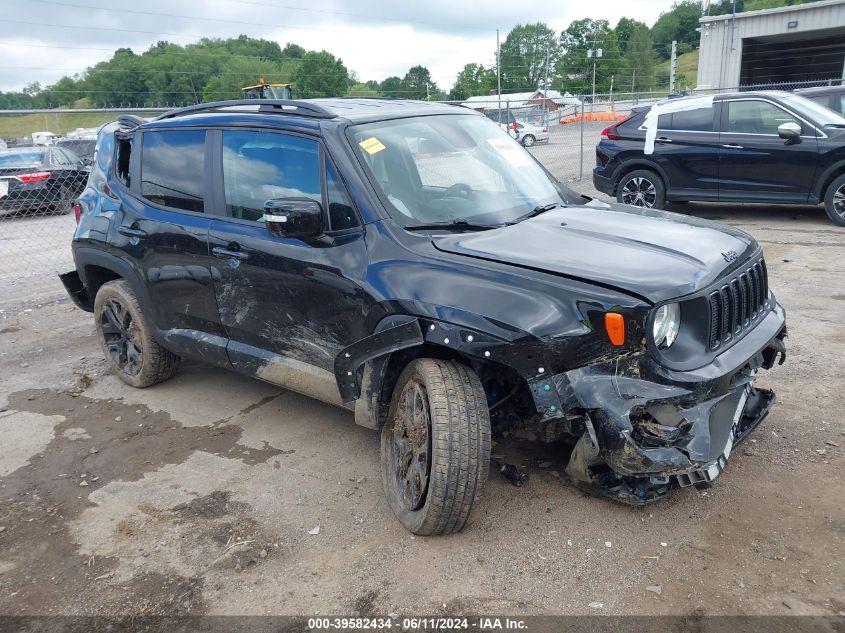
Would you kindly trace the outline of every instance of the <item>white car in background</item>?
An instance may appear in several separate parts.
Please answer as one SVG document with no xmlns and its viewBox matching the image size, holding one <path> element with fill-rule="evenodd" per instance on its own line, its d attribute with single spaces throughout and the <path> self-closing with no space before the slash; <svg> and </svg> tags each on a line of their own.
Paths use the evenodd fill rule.
<svg viewBox="0 0 845 633">
<path fill-rule="evenodd" d="M 524 147 L 529 147 L 538 142 L 549 142 L 549 136 L 548 127 L 535 125 L 525 122 L 517 121 L 518 131 L 518 139 Z"/>
</svg>

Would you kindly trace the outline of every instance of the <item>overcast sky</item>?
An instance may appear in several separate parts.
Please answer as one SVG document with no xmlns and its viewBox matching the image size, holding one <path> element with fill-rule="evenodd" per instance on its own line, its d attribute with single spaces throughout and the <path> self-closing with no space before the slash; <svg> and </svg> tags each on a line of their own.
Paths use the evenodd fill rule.
<svg viewBox="0 0 845 633">
<path fill-rule="evenodd" d="M 408 68 L 419 63 L 428 67 L 439 87 L 449 90 L 463 64 L 473 62 L 489 65 L 494 61 L 497 27 L 504 37 L 515 24 L 544 21 L 558 32 L 574 20 L 583 18 L 606 19 L 613 25 L 624 15 L 652 24 L 662 11 L 669 10 L 672 0 L 604 0 L 562 3 L 539 0 L 529 3 L 507 0 L 464 2 L 457 0 L 424 0 L 415 2 L 390 0 L 127 0 L 0 0 L 0 91 L 19 90 L 32 80 L 48 86 L 64 75 L 80 73 L 93 64 L 109 58 L 117 47 L 129 47 L 139 54 L 161 39 L 184 45 L 204 36 L 226 38 L 243 34 L 277 41 L 281 46 L 290 41 L 309 49 L 324 49 L 341 58 L 349 70 L 356 72 L 360 80 L 381 80 L 390 75 L 404 76 Z"/>
</svg>

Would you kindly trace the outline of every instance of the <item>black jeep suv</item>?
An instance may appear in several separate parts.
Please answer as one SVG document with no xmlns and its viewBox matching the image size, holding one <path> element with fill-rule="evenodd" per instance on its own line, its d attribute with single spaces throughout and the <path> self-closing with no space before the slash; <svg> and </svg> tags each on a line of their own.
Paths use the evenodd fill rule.
<svg viewBox="0 0 845 633">
<path fill-rule="evenodd" d="M 766 266 L 758 243 L 739 230 L 663 212 L 602 203 L 576 195 L 559 184 L 519 144 L 481 114 L 453 106 L 408 101 L 331 99 L 308 101 L 223 102 L 175 110 L 149 122 L 127 118 L 102 130 L 73 246 L 76 269 L 61 276 L 74 302 L 93 313 L 103 351 L 117 375 L 128 384 L 146 388 L 174 375 L 182 357 L 232 369 L 349 409 L 358 424 L 380 430 L 383 485 L 391 509 L 406 528 L 422 535 L 460 531 L 488 475 L 492 435 L 574 443 L 566 471 L 580 488 L 637 505 L 657 500 L 677 486 L 708 485 L 721 473 L 731 451 L 767 414 L 774 394 L 754 387 L 756 374 L 784 357 L 785 315 L 769 289 Z"/>
<path fill-rule="evenodd" d="M 659 209 L 668 202 L 701 201 L 758 202 L 785 204 L 823 204 L 831 222 L 845 227 L 845 117 L 805 97 L 785 92 L 743 92 L 737 93 L 672 99 L 636 111 L 631 117 L 607 128 L 596 148 L 597 165 L 593 172 L 593 183 L 598 190 L 617 197 L 618 202 Z"/>
</svg>

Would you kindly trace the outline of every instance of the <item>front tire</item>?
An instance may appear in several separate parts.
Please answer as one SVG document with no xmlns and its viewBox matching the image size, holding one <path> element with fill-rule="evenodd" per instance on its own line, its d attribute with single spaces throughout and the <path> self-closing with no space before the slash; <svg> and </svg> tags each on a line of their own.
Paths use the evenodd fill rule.
<svg viewBox="0 0 845 633">
<path fill-rule="evenodd" d="M 826 212 L 830 220 L 835 224 L 839 226 L 845 226 L 845 174 L 842 174 L 833 181 L 826 191 L 824 202 Z"/>
<path fill-rule="evenodd" d="M 660 177 L 653 171 L 642 169 L 633 171 L 623 176 L 617 187 L 617 201 L 621 203 L 644 208 L 664 209 L 666 204 L 664 183 Z"/>
<path fill-rule="evenodd" d="M 536 139 L 533 135 L 529 134 L 528 134 L 523 137 L 522 143 L 524 147 L 530 147 L 534 145 L 536 141 Z"/>
<path fill-rule="evenodd" d="M 149 322 L 143 313 L 135 295 L 128 283 L 122 279 L 108 282 L 101 286 L 95 297 L 94 312 L 98 338 L 106 360 L 122 381 L 136 388 L 145 388 L 171 378 L 178 371 L 179 357 L 162 347 L 154 340 Z"/>
<path fill-rule="evenodd" d="M 484 391 L 477 375 L 466 366 L 453 362 L 426 358 L 415 360 L 407 366 L 400 376 L 393 394 L 389 415 L 381 435 L 381 466 L 383 486 L 389 506 L 402 525 L 412 533 L 420 535 L 444 535 L 461 531 L 466 523 L 475 498 L 480 495 L 488 475 L 491 445 L 489 412 Z"/>
</svg>

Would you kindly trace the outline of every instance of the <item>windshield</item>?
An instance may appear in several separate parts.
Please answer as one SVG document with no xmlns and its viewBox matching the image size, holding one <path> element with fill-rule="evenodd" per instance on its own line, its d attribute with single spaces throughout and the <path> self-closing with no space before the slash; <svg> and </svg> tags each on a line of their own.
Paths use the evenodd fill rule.
<svg viewBox="0 0 845 633">
<path fill-rule="evenodd" d="M 496 124 L 481 116 L 447 115 L 408 118 L 350 127 L 352 139 L 382 196 L 389 202 L 388 210 L 393 218 L 405 225 L 424 223 L 447 223 L 459 220 L 477 224 L 499 224 L 511 221 L 541 206 L 579 202 L 578 195 L 562 187 L 539 165 L 527 151 Z"/>
<path fill-rule="evenodd" d="M 21 151 L 11 150 L 7 152 L 0 152 L 0 168 L 10 168 L 27 167 L 41 164 L 43 161 L 44 150 L 32 150 L 23 152 Z"/>
<path fill-rule="evenodd" d="M 782 99 L 785 104 L 792 107 L 800 114 L 810 119 L 820 126 L 834 125 L 839 126 L 845 126 L 845 118 L 833 110 L 821 104 L 799 95 L 789 93 L 782 96 Z"/>
</svg>

